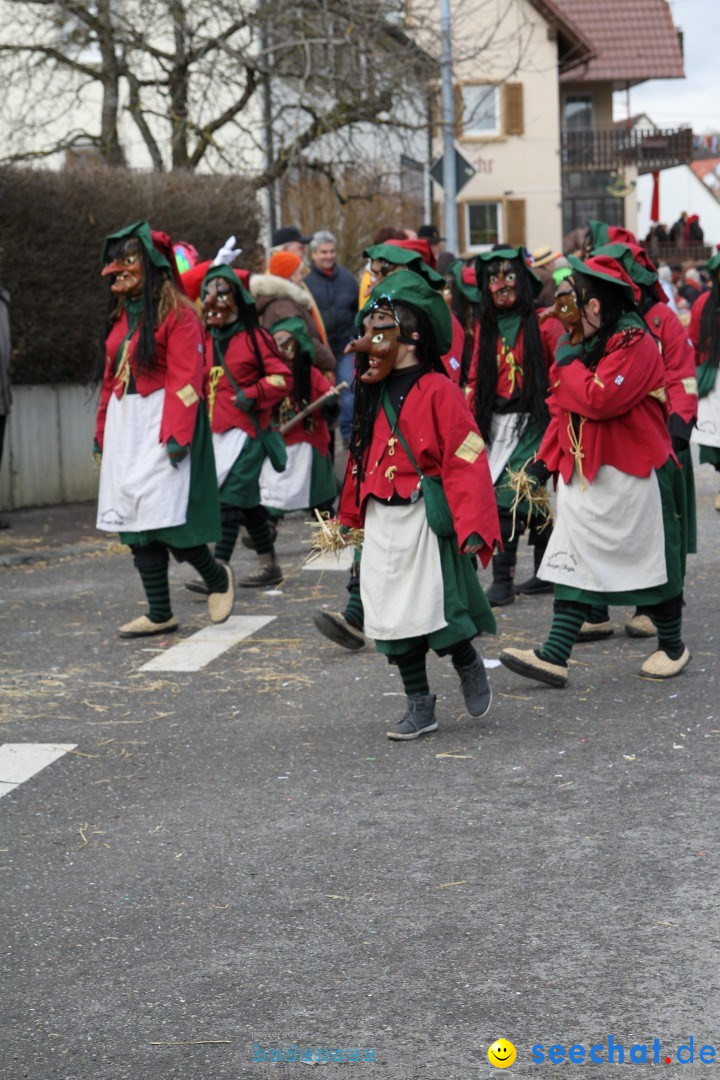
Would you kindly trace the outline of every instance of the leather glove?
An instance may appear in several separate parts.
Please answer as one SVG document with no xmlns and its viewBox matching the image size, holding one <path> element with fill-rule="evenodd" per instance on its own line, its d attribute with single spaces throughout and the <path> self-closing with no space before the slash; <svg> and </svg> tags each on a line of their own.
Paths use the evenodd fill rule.
<svg viewBox="0 0 720 1080">
<path fill-rule="evenodd" d="M 672 413 L 668 418 L 668 431 L 671 437 L 673 452 L 678 453 L 687 450 L 693 425 L 683 420 L 678 414 Z"/>
<path fill-rule="evenodd" d="M 239 256 L 242 252 L 242 248 L 235 248 L 236 236 L 232 235 L 226 240 L 224 244 L 217 253 L 212 263 L 213 266 L 224 265 L 231 265 Z"/>
<path fill-rule="evenodd" d="M 171 464 L 173 468 L 177 468 L 182 461 L 187 457 L 190 448 L 189 445 L 182 446 L 171 436 L 167 441 L 166 446 L 166 450 Z"/>
<path fill-rule="evenodd" d="M 237 408 L 246 413 L 249 413 L 255 406 L 255 399 L 248 397 L 243 390 L 239 390 L 236 394 L 234 403 Z"/>
</svg>

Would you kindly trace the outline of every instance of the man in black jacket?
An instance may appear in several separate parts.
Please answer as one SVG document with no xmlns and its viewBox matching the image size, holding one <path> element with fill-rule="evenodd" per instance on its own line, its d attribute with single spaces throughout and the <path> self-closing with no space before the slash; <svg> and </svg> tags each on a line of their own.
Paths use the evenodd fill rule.
<svg viewBox="0 0 720 1080">
<path fill-rule="evenodd" d="M 328 337 L 328 343 L 338 361 L 335 373 L 337 383 L 345 381 L 351 386 L 354 378 L 354 355 L 344 355 L 345 346 L 355 337 L 354 323 L 358 308 L 358 284 L 353 274 L 336 262 L 336 240 L 332 233 L 325 231 L 315 233 L 310 244 L 310 270 L 305 281 L 316 302 L 323 319 Z M 346 444 L 351 436 L 354 394 L 349 390 L 341 392 L 340 405 L 340 431 Z"/>
</svg>

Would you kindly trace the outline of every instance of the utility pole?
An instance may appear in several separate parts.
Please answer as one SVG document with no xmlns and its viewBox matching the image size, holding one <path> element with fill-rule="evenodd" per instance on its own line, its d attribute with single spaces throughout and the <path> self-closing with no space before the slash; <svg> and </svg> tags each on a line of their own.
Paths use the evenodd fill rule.
<svg viewBox="0 0 720 1080">
<path fill-rule="evenodd" d="M 457 191 L 457 182 L 454 138 L 455 120 L 455 107 L 453 83 L 450 0 L 440 0 L 442 113 L 443 147 L 444 230 L 447 250 L 459 255 L 459 242 L 456 205 Z"/>
</svg>

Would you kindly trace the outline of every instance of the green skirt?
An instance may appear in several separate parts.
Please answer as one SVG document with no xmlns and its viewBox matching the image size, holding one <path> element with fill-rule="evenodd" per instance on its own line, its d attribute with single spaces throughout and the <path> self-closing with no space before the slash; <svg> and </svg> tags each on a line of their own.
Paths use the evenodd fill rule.
<svg viewBox="0 0 720 1080">
<path fill-rule="evenodd" d="M 338 485 L 334 470 L 333 462 L 329 454 L 323 455 L 313 447 L 312 452 L 312 462 L 310 492 L 310 507 L 315 507 L 334 500 L 338 493 Z"/>
<path fill-rule="evenodd" d="M 699 464 L 710 464 L 716 467 L 720 466 L 720 447 L 710 446 L 699 444 Z"/>
<path fill-rule="evenodd" d="M 260 438 L 248 436 L 241 452 L 233 464 L 219 492 L 220 502 L 225 505 L 250 508 L 260 505 L 259 477 L 266 456 L 264 447 Z"/>
<path fill-rule="evenodd" d="M 678 460 L 682 470 L 682 474 L 685 499 L 685 514 L 687 522 L 687 554 L 697 554 L 697 531 L 696 500 L 694 480 L 693 462 L 690 447 L 677 453 Z M 720 461 L 720 449 L 718 453 Z"/>
<path fill-rule="evenodd" d="M 502 473 L 495 484 L 495 490 L 498 508 L 509 510 L 513 503 L 516 494 L 510 485 L 510 472 L 517 472 L 530 459 L 534 458 L 541 443 L 544 432 L 544 428 L 535 417 L 530 416 L 525 428 Z M 527 515 L 530 506 L 524 501 L 517 507 L 519 515 Z M 535 514 L 533 520 L 540 520 L 541 515 Z"/>
<path fill-rule="evenodd" d="M 145 546 L 157 540 L 175 548 L 188 548 L 219 541 L 221 534 L 220 513 L 214 457 L 209 421 L 205 408 L 201 405 L 198 409 L 191 447 L 190 482 L 186 520 L 182 525 L 136 532 L 119 532 L 120 542 L 129 545 Z"/>
<path fill-rule="evenodd" d="M 619 605 L 651 606 L 672 599 L 680 594 L 683 588 L 688 540 L 688 525 L 685 483 L 682 470 L 672 460 L 668 461 L 656 471 L 661 497 L 667 582 L 653 587 L 614 592 L 594 592 L 559 584 L 555 584 L 555 600 L 573 601 L 594 606 Z"/>
<path fill-rule="evenodd" d="M 495 617 L 477 578 L 469 556 L 460 554 L 456 537 L 438 537 L 444 592 L 444 614 L 447 625 L 439 630 L 416 637 L 388 640 L 376 640 L 375 644 L 379 652 L 385 655 L 402 655 L 420 647 L 445 652 L 458 643 L 471 639 L 483 632 L 492 634 L 496 632 Z"/>
</svg>

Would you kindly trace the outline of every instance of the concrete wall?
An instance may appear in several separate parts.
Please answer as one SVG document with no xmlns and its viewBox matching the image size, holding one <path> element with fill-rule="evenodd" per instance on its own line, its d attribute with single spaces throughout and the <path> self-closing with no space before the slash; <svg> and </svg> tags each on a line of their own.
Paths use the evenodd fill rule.
<svg viewBox="0 0 720 1080">
<path fill-rule="evenodd" d="M 2 462 L 0 466 L 0 508 L 7 509 L 88 500 L 97 496 L 98 478 L 92 459 L 93 436 L 98 392 L 89 388 L 71 385 L 17 386 L 13 388 L 13 407 L 7 422 Z"/>
</svg>

